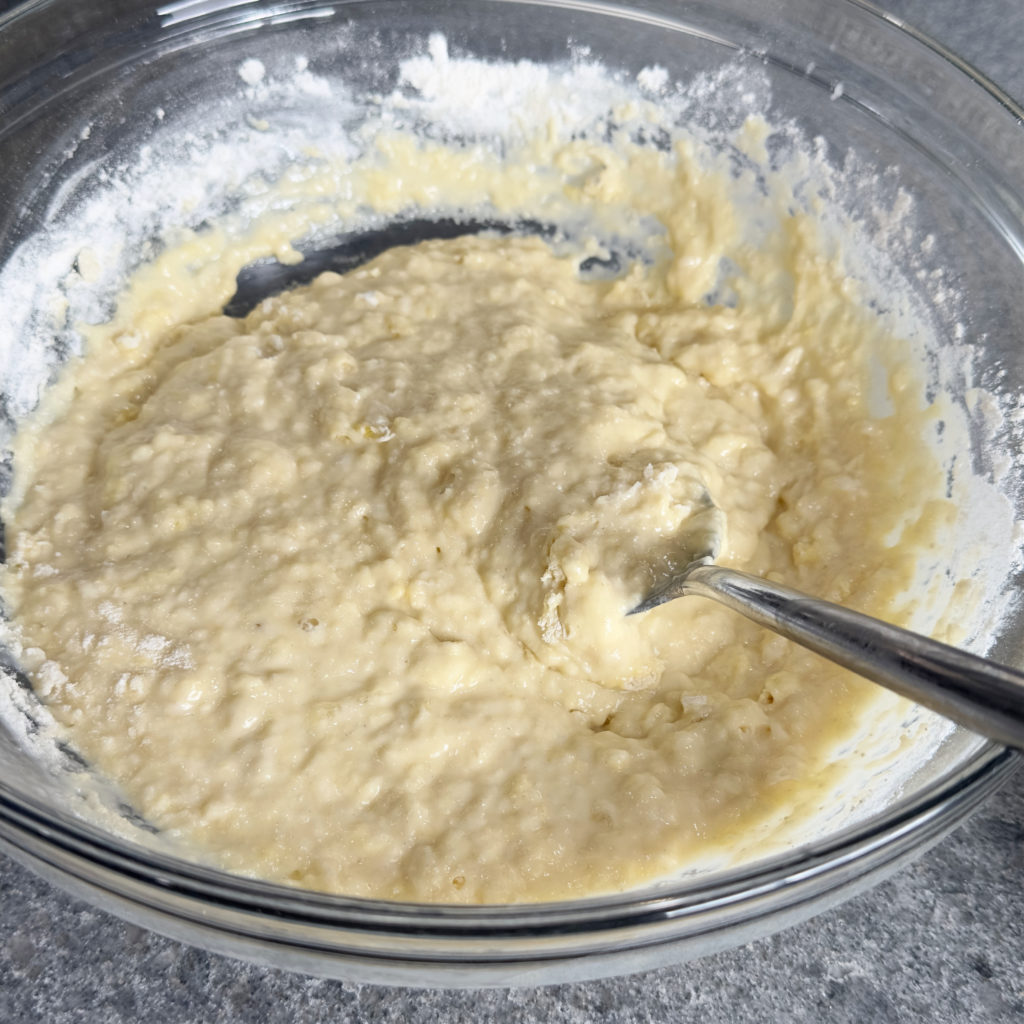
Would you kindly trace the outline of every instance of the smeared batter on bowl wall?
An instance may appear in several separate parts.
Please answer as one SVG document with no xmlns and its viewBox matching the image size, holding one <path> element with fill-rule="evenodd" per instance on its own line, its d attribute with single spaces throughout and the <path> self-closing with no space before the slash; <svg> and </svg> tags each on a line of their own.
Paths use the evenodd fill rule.
<svg viewBox="0 0 1024 1024">
<path fill-rule="evenodd" d="M 916 560 L 951 514 L 914 382 L 896 371 L 889 382 L 890 413 L 874 416 L 867 403 L 874 353 L 899 351 L 822 250 L 806 216 L 784 215 L 758 248 L 745 240 L 727 176 L 702 171 L 688 152 L 619 154 L 573 145 L 548 158 L 563 191 L 609 207 L 641 203 L 665 225 L 670 255 L 609 282 L 582 279 L 579 256 L 535 239 L 472 237 L 391 251 L 359 269 L 265 301 L 243 321 L 217 315 L 236 268 L 256 251 L 279 245 L 280 226 L 249 248 L 228 246 L 197 273 L 198 254 L 218 249 L 216 232 L 188 240 L 136 277 L 111 324 L 91 332 L 87 356 L 73 365 L 17 443 L 17 486 L 5 512 L 11 556 L 2 581 L 34 685 L 77 749 L 159 827 L 228 869 L 311 888 L 390 899 L 469 902 L 542 900 L 613 890 L 760 846 L 768 830 L 825 798 L 836 777 L 834 750 L 882 697 L 871 687 L 696 597 L 625 618 L 706 485 L 728 519 L 722 560 L 901 622 Z M 401 144 L 390 149 L 414 198 L 420 180 L 458 180 L 459 155 Z M 476 162 L 492 201 L 529 210 L 535 178 Z M 406 202 L 379 166 L 362 179 L 363 197 L 386 212 Z"/>
</svg>

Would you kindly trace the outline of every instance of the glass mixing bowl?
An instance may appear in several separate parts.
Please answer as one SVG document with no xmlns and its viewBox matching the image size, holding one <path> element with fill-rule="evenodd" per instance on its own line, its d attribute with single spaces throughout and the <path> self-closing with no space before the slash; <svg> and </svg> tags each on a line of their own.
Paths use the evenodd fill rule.
<svg viewBox="0 0 1024 1024">
<path fill-rule="evenodd" d="M 975 472 L 1000 478 L 1019 515 L 1020 469 L 1013 468 L 1014 422 L 992 423 L 971 387 L 1007 398 L 1024 387 L 1024 290 L 1020 286 L 1024 253 L 1024 111 L 956 57 L 868 5 L 853 1 L 646 0 L 629 7 L 577 1 L 474 0 L 317 2 L 313 0 L 179 0 L 162 6 L 129 0 L 93 5 L 67 0 L 34 0 L 0 18 L 0 262 L 26 292 L 4 292 L 5 309 L 34 301 L 34 275 L 23 242 L 54 237 L 69 210 L 81 210 L 91 181 L 116 181 L 176 119 L 205 118 L 213 139 L 244 85 L 257 97 L 265 71 L 301 53 L 309 71 L 330 69 L 367 93 L 395 89 L 397 60 L 420 51 L 429 32 L 444 32 L 451 53 L 558 64 L 592 58 L 633 80 L 644 68 L 661 67 L 669 81 L 713 77 L 725 65 L 751 70 L 767 114 L 791 121 L 840 163 L 853 156 L 862 176 L 875 175 L 874 214 L 912 196 L 916 219 L 906 252 L 941 347 L 982 353 L 975 379 L 961 379 L 959 399 L 971 426 Z M 638 970 L 700 956 L 795 923 L 874 883 L 950 831 L 1014 770 L 1016 755 L 961 731 L 954 732 L 881 803 L 868 803 L 781 855 L 723 872 L 671 880 L 613 896 L 542 905 L 465 907 L 425 906 L 327 896 L 236 877 L 172 856 L 141 828 L 131 832 L 84 808 L 66 768 L 56 773 L 32 754 L 32 724 L 10 656 L 0 746 L 0 840 L 6 852 L 53 882 L 129 920 L 208 949 L 305 972 L 391 984 L 470 986 L 570 981 Z M 12 317 L 1 337 L 5 371 L 2 413 L 8 432 L 36 394 L 16 371 L 32 321 Z M 1024 664 L 1024 615 L 1011 603 L 1002 614 L 991 653 L 1008 663 Z M 307 131 L 318 91 L 314 87 L 282 101 L 275 115 Z M 725 99 L 710 88 L 702 117 L 734 115 L 753 99 L 742 91 Z M 142 215 L 125 243 L 140 260 L 157 225 Z M 196 159 L 232 160 L 230 152 L 207 147 Z M 1010 571 L 1001 585 L 1010 594 L 1021 581 Z M 56 338 L 50 356 L 66 355 L 66 339 Z"/>
</svg>

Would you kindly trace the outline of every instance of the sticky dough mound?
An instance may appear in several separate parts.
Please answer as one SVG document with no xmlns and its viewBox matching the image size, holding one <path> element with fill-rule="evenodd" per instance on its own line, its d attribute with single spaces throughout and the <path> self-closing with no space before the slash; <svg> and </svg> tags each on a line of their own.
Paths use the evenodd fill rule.
<svg viewBox="0 0 1024 1024">
<path fill-rule="evenodd" d="M 887 609 L 907 571 L 875 540 L 907 518 L 903 484 L 918 459 L 920 482 L 936 470 L 915 448 L 916 410 L 873 421 L 863 406 L 864 328 L 824 261 L 797 251 L 800 300 L 788 321 L 680 296 L 680 265 L 595 284 L 539 240 L 473 237 L 390 251 L 361 269 L 267 300 L 243 321 L 217 316 L 177 328 L 129 350 L 115 337 L 74 368 L 75 394 L 61 414 L 25 442 L 23 498 L 8 526 L 12 552 L 4 588 L 28 645 L 25 661 L 39 691 L 85 757 L 117 781 L 140 812 L 228 868 L 316 889 L 418 900 L 494 901 L 543 899 L 619 888 L 670 870 L 788 806 L 811 782 L 834 741 L 874 692 L 697 598 L 633 618 L 624 616 L 672 554 L 673 540 L 708 488 L 729 523 L 724 559 L 872 609 Z M 838 310 L 818 352 L 807 350 L 809 311 Z"/>
</svg>

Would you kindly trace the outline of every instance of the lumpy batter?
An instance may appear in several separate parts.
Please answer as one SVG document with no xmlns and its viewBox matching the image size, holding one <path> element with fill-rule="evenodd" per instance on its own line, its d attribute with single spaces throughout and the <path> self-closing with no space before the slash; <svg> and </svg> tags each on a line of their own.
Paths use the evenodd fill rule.
<svg viewBox="0 0 1024 1024">
<path fill-rule="evenodd" d="M 17 498 L 6 511 L 10 556 L 3 587 L 35 686 L 84 758 L 114 779 L 144 816 L 228 869 L 330 892 L 399 899 L 476 902 L 552 899 L 628 887 L 741 845 L 824 793 L 830 756 L 878 691 L 697 597 L 634 618 L 624 615 L 652 582 L 706 486 L 728 517 L 723 560 L 899 621 L 915 555 L 943 515 L 940 471 L 921 440 L 923 416 L 910 388 L 891 387 L 886 417 L 868 411 L 871 344 L 880 334 L 800 220 L 788 225 L 784 259 L 747 253 L 762 300 L 708 301 L 722 240 L 689 230 L 712 191 L 685 175 L 687 240 L 663 266 L 635 268 L 618 281 L 584 281 L 574 259 L 535 239 L 471 237 L 393 250 L 361 268 L 267 300 L 243 321 L 216 315 L 171 328 L 112 332 L 67 374 L 59 402 L 19 441 Z"/>
</svg>

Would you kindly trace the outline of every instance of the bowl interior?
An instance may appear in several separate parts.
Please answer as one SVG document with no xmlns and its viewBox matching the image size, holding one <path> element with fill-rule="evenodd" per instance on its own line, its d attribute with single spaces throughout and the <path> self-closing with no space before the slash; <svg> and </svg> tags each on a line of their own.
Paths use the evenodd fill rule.
<svg viewBox="0 0 1024 1024">
<path fill-rule="evenodd" d="M 1019 445 L 1016 395 L 1024 381 L 1024 289 L 1020 288 L 1024 236 L 1018 195 L 1024 176 L 1024 141 L 1007 135 L 1012 111 L 957 69 L 938 70 L 932 52 L 860 6 L 792 0 L 756 10 L 745 3 L 650 3 L 629 10 L 597 4 L 385 0 L 333 3 L 114 3 L 98 14 L 68 2 L 41 5 L 0 22 L 0 157 L 0 288 L 10 313 L 0 331 L 4 443 L 77 344 L 74 319 L 100 320 L 110 312 L 122 277 L 161 249 L 170 222 L 194 228 L 241 209 L 257 173 L 272 177 L 298 158 L 310 137 L 329 157 L 346 153 L 365 128 L 396 96 L 419 97 L 402 64 L 437 52 L 431 34 L 444 34 L 451 76 L 458 61 L 529 62 L 573 74 L 582 110 L 598 109 L 607 83 L 662 98 L 675 124 L 725 148 L 752 114 L 766 121 L 765 171 L 807 167 L 796 196 L 840 213 L 830 230 L 854 223 L 867 244 L 850 267 L 868 286 L 880 314 L 901 325 L 926 367 L 929 392 L 949 397 L 951 425 L 967 439 L 950 468 L 950 485 L 964 500 L 959 546 L 933 572 L 976 562 L 985 603 L 966 640 L 1009 663 L 1024 664 L 1024 614 L 1012 599 L 1022 581 L 1008 523 L 1020 514 L 1024 463 L 1012 457 Z M 160 850 L 160 840 L 66 750 L 42 744 L 35 704 L 12 656 L 6 655 L 0 754 L 3 793 L 75 827 L 84 820 L 107 830 L 127 851 Z M 941 798 L 964 767 L 994 755 L 982 740 L 958 729 L 900 772 L 882 758 L 865 791 L 844 794 L 804 840 L 818 844 L 871 827 L 899 807 Z M 494 140 L 500 115 L 477 99 L 439 128 L 414 101 L 400 113 L 411 126 L 458 141 Z M 69 292 L 70 311 L 53 318 L 52 291 L 81 259 L 82 239 L 117 252 L 114 270 Z M 704 881 L 671 879 L 635 894 L 637 899 L 700 888 Z M 5 460 L 2 482 L 9 487 L 11 464 Z"/>
</svg>

